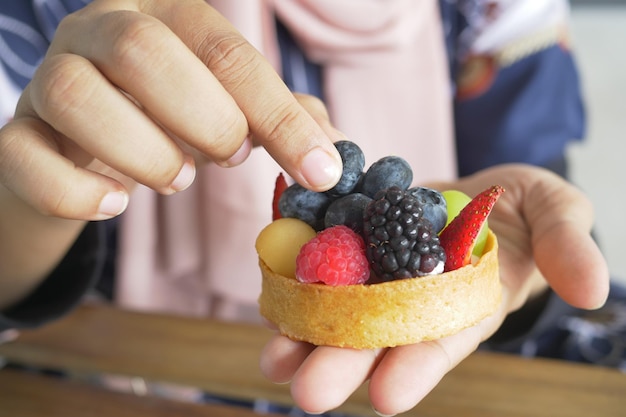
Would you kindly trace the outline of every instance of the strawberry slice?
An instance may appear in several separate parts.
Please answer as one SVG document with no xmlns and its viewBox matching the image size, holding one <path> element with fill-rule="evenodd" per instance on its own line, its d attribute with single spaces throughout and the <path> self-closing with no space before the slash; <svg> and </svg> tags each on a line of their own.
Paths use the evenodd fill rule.
<svg viewBox="0 0 626 417">
<path fill-rule="evenodd" d="M 284 176 L 281 171 L 277 177 L 275 184 L 273 200 L 272 205 L 273 212 L 272 213 L 272 220 L 276 220 L 282 217 L 280 213 L 279 207 L 278 205 L 280 197 L 284 191 L 288 186 L 288 185 Z"/>
<path fill-rule="evenodd" d="M 481 228 L 491 211 L 496 202 L 504 191 L 503 186 L 495 185 L 482 192 L 471 200 L 440 234 L 440 243 L 446 254 L 446 262 L 444 268 L 444 272 L 454 270 L 466 265 L 471 262 L 472 251 Z"/>
</svg>

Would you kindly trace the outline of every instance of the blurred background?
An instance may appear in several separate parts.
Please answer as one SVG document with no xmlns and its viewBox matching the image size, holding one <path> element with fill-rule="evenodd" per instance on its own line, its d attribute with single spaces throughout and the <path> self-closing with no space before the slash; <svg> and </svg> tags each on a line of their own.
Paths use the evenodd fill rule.
<svg viewBox="0 0 626 417">
<path fill-rule="evenodd" d="M 572 146 L 570 152 L 573 181 L 582 188 L 594 203 L 596 212 L 596 230 L 599 242 L 607 259 L 612 275 L 622 282 L 626 283 L 626 98 L 626 1 L 592 0 L 572 0 L 572 26 L 573 46 L 580 69 L 587 104 L 588 120 L 587 140 L 579 145 Z"/>
</svg>

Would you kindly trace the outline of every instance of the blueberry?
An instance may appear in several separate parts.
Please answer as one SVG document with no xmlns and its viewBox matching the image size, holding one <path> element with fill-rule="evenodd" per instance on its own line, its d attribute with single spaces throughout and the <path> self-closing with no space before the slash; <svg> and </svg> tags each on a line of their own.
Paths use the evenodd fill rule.
<svg viewBox="0 0 626 417">
<path fill-rule="evenodd" d="M 405 191 L 410 185 L 413 179 L 413 174 L 410 166 L 407 161 L 402 158 L 395 156 L 388 156 L 382 158 L 371 165 L 364 175 L 361 187 L 361 192 L 367 196 L 374 197 L 377 191 L 396 186 Z"/>
<path fill-rule="evenodd" d="M 430 221 L 434 233 L 439 233 L 446 224 L 448 218 L 446 201 L 442 194 L 436 190 L 425 187 L 413 187 L 406 190 L 421 203 L 423 212 L 423 217 Z"/>
<path fill-rule="evenodd" d="M 326 228 L 338 225 L 344 225 L 359 233 L 363 230 L 363 217 L 365 206 L 373 199 L 360 193 L 354 193 L 339 198 L 331 203 L 326 211 L 325 220 L 325 226 Z"/>
<path fill-rule="evenodd" d="M 337 184 L 334 187 L 327 191 L 327 194 L 333 197 L 337 197 L 351 193 L 354 189 L 363 174 L 363 170 L 365 163 L 365 158 L 363 153 L 359 146 L 353 142 L 346 140 L 335 142 L 335 145 L 342 159 L 343 165 L 343 170 L 341 178 Z"/>
<path fill-rule="evenodd" d="M 297 218 L 307 223 L 315 229 L 319 231 L 323 228 L 325 212 L 328 207 L 333 200 L 324 193 L 320 193 L 309 190 L 296 183 L 294 183 L 283 192 L 279 200 L 279 210 L 282 217 Z"/>
</svg>

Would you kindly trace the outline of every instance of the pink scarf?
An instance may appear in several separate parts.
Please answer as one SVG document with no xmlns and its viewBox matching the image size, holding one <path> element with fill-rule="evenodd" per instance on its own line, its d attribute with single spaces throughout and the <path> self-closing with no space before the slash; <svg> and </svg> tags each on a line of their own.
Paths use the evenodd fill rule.
<svg viewBox="0 0 626 417">
<path fill-rule="evenodd" d="M 436 0 L 218 0 L 209 2 L 219 10 L 279 69 L 279 63 L 272 19 L 275 12 L 292 32 L 310 58 L 324 67 L 324 90 L 333 124 L 364 149 L 368 164 L 383 156 L 394 154 L 404 157 L 414 169 L 415 183 L 454 178 L 455 169 L 448 74 L 445 61 L 443 35 Z M 271 220 L 271 203 L 274 180 L 281 168 L 261 149 L 256 149 L 242 166 L 226 169 L 208 165 L 200 169 L 195 184 L 189 189 L 174 196 L 162 197 L 145 188 L 137 189 L 123 218 L 120 243 L 118 302 L 128 307 L 193 315 L 211 315 L 225 319 L 252 320 L 256 318 L 256 300 L 260 290 L 260 276 L 254 244 L 257 234 Z"/>
</svg>

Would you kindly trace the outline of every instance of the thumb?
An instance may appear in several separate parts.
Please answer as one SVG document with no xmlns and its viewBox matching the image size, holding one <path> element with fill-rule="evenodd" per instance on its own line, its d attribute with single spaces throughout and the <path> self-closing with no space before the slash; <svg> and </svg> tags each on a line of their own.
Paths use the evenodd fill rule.
<svg viewBox="0 0 626 417">
<path fill-rule="evenodd" d="M 538 267 L 555 292 L 568 303 L 578 308 L 593 309 L 601 307 L 607 299 L 609 288 L 609 274 L 606 262 L 590 233 L 593 225 L 593 209 L 591 203 L 582 192 L 555 175 L 545 174 L 530 187 L 524 208 L 526 212 L 526 217 L 532 232 L 532 244 L 534 257 Z"/>
</svg>

